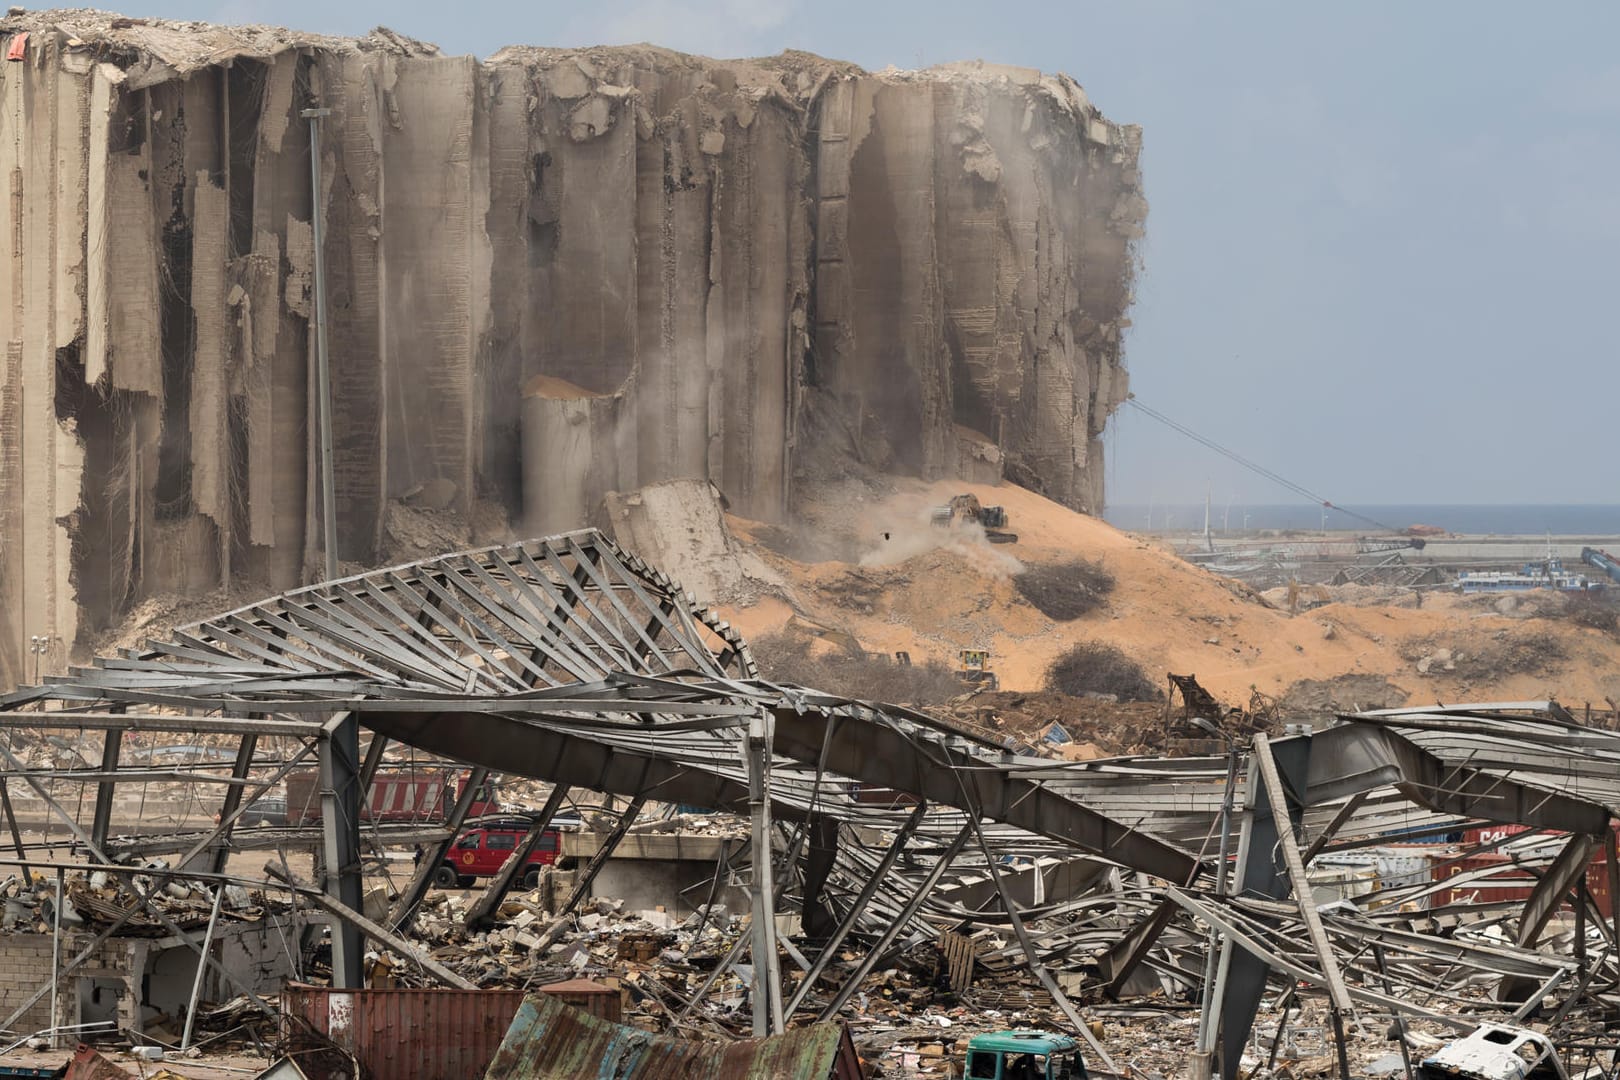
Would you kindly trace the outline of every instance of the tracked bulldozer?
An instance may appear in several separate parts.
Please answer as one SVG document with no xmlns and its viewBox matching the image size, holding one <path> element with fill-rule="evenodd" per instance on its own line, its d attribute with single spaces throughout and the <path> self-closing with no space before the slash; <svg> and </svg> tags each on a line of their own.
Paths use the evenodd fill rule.
<svg viewBox="0 0 1620 1080">
<path fill-rule="evenodd" d="M 934 508 L 931 514 L 931 525 L 943 528 L 958 528 L 967 523 L 977 524 L 982 528 L 988 541 L 992 543 L 1015 543 L 1018 539 L 1017 534 L 1007 531 L 1008 516 L 1003 506 L 983 506 L 977 496 L 967 493 L 953 497 L 948 504 Z"/>
</svg>

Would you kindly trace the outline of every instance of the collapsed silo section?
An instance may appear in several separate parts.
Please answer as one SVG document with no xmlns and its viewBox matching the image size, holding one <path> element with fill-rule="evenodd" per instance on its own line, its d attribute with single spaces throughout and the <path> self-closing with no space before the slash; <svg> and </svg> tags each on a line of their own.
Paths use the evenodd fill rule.
<svg viewBox="0 0 1620 1080">
<path fill-rule="evenodd" d="M 634 425 L 621 425 L 621 418 L 627 414 L 625 390 L 612 394 L 596 393 L 562 379 L 539 374 L 524 383 L 521 417 L 523 524 L 525 536 L 546 536 L 584 527 L 605 493 L 621 486 L 620 462 L 634 462 L 636 450 Z M 633 487 L 635 477 L 622 476 L 624 483 Z"/>
</svg>

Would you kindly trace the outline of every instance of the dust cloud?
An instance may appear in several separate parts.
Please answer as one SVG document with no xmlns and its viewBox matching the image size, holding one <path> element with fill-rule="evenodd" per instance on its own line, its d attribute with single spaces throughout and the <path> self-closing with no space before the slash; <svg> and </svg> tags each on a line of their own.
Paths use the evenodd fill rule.
<svg viewBox="0 0 1620 1080">
<path fill-rule="evenodd" d="M 867 568 L 889 567 L 935 551 L 944 551 L 962 558 L 982 575 L 1007 581 L 1024 570 L 1024 566 L 1017 558 L 999 546 L 990 544 L 982 527 L 976 523 L 957 524 L 948 528 L 932 526 L 926 516 L 880 533 L 876 545 L 861 556 L 859 566 Z"/>
</svg>

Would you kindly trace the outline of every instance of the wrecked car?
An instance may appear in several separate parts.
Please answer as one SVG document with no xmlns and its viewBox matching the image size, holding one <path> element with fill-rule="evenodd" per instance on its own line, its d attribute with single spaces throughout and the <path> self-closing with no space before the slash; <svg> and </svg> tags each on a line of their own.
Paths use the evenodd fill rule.
<svg viewBox="0 0 1620 1080">
<path fill-rule="evenodd" d="M 1570 1080 L 1548 1037 L 1532 1030 L 1500 1024 L 1484 1024 L 1468 1035 L 1448 1044 L 1436 1053 L 1422 1060 L 1418 1071 L 1420 1080 L 1450 1080 L 1460 1077 L 1470 1080 Z"/>
</svg>

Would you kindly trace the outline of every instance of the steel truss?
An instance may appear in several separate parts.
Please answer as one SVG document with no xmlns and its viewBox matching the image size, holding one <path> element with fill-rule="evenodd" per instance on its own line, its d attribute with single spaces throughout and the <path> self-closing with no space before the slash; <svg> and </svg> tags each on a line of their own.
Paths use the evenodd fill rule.
<svg viewBox="0 0 1620 1080">
<path fill-rule="evenodd" d="M 1589 837 L 1605 833 L 1620 780 L 1620 738 L 1574 726 L 1545 703 L 1368 714 L 1313 736 L 1259 744 L 1252 767 L 1229 777 L 1227 758 L 1060 763 L 1017 755 L 913 711 L 763 681 L 743 639 L 662 574 L 592 530 L 433 558 L 295 590 L 217 616 L 0 699 L 0 729 L 102 732 L 102 759 L 86 768 L 35 770 L 5 747 L 0 780 L 29 785 L 73 835 L 87 866 L 128 871 L 120 843 L 111 811 L 116 784 L 176 774 L 133 763 L 125 741 L 132 731 L 235 735 L 239 750 L 209 778 L 223 790 L 219 826 L 176 842 L 178 868 L 209 852 L 208 872 L 165 870 L 153 880 L 218 881 L 239 817 L 294 767 L 313 761 L 321 766 L 324 877 L 312 892 L 289 882 L 255 882 L 313 899 L 334 918 L 334 980 L 355 986 L 367 937 L 429 964 L 402 934 L 427 885 L 415 880 L 382 926 L 358 913 L 362 847 L 359 808 L 388 740 L 486 770 L 612 795 L 752 814 L 757 830 L 752 887 L 758 908 L 815 911 L 823 936 L 784 946 L 801 973 L 795 986 L 782 987 L 770 934 L 737 941 L 730 960 L 763 951 L 760 1022 L 773 1030 L 795 1013 L 836 1013 L 875 963 L 964 921 L 1007 928 L 1011 938 L 981 959 L 1025 963 L 1066 1011 L 1073 1010 L 1052 971 L 1086 970 L 1108 950 L 1108 985 L 1121 988 L 1135 970 L 1197 993 L 1211 926 L 1265 977 L 1287 977 L 1326 987 L 1337 1013 L 1359 1006 L 1443 1016 L 1456 1009 L 1459 970 L 1547 983 L 1567 979 L 1570 965 L 1533 949 L 1579 858 L 1569 854 L 1512 946 L 1485 943 L 1383 904 L 1359 916 L 1323 915 L 1294 897 L 1309 857 L 1378 841 L 1396 830 L 1439 832 L 1479 821 L 1512 822 Z M 1213 886 L 1216 851 L 1269 852 L 1279 845 L 1289 858 L 1240 874 L 1232 891 Z M 95 786 L 90 829 L 50 789 L 63 781 Z M 1615 948 L 1579 973 L 1588 998 L 1612 992 Z M 869 954 L 849 971 L 831 958 L 853 939 Z M 276 738 L 297 748 L 271 767 L 256 754 Z M 1223 827 L 1222 804 L 1234 791 L 1245 811 Z M 1376 935 L 1389 956 L 1373 971 L 1365 944 Z M 452 842 L 466 798 L 436 842 Z M 1227 1046 L 1248 1035 L 1246 1021 L 1223 1032 Z M 875 789 L 895 795 L 886 806 L 861 796 Z M 358 730 L 373 737 L 362 758 Z"/>
</svg>

